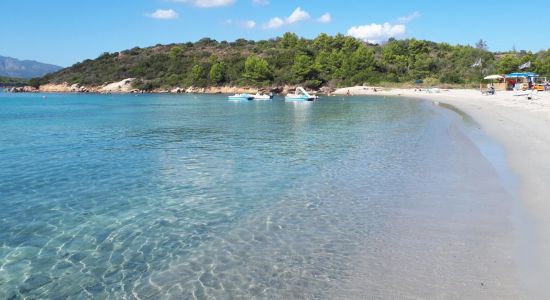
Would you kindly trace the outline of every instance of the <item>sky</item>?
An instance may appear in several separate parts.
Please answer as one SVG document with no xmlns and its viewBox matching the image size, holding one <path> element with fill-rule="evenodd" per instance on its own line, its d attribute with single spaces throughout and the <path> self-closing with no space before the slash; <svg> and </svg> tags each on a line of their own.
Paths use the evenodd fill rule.
<svg viewBox="0 0 550 300">
<path fill-rule="evenodd" d="M 310 39 L 321 33 L 334 34 L 341 33 L 372 42 L 382 42 L 390 38 L 414 38 L 454 44 L 473 44 L 480 39 L 486 40 L 491 51 L 505 51 L 514 48 L 535 51 L 550 48 L 550 39 L 546 36 L 550 26 L 550 19 L 545 8 L 530 7 L 529 13 L 521 13 L 513 1 L 473 0 L 450 1 L 442 0 L 404 0 L 382 1 L 340 0 L 335 1 L 303 0 L 294 1 L 278 0 L 95 0 L 91 1 L 65 0 L 2 0 L 0 6 L 0 55 L 33 60 L 60 65 L 65 67 L 86 59 L 93 59 L 105 52 L 114 52 L 131 48 L 199 40 L 204 37 L 230 41 L 240 38 L 257 40 L 277 37 L 288 31 Z"/>
</svg>

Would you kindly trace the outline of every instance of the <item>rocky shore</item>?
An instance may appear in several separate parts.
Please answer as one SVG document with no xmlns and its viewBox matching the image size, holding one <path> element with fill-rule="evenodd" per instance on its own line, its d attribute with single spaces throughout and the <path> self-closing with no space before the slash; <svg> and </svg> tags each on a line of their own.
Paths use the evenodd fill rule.
<svg viewBox="0 0 550 300">
<path fill-rule="evenodd" d="M 24 86 L 22 87 L 8 87 L 4 89 L 6 91 L 4 92 L 13 93 L 26 93 L 39 92 L 39 90 L 33 87 L 29 86 Z"/>
<path fill-rule="evenodd" d="M 104 94 L 119 93 L 172 93 L 176 94 L 183 93 L 223 94 L 227 94 L 248 93 L 252 94 L 259 93 L 268 93 L 272 92 L 276 94 L 287 94 L 294 91 L 297 87 L 288 85 L 282 86 L 260 87 L 262 88 L 252 87 L 224 86 L 196 87 L 173 87 L 169 89 L 156 89 L 149 91 L 145 91 L 133 88 L 132 84 L 135 79 L 130 78 L 120 81 L 97 86 L 91 86 L 65 83 L 55 84 L 52 83 L 43 85 L 37 88 L 30 86 L 8 88 L 5 92 L 20 93 L 34 93 L 38 92 L 49 93 L 100 93 Z M 317 93 L 329 94 L 335 90 L 325 87 L 310 92 Z"/>
</svg>

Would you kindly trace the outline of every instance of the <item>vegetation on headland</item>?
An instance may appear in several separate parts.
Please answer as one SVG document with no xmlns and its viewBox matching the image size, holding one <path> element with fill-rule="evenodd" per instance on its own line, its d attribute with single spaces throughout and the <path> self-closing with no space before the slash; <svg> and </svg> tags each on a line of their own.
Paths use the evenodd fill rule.
<svg viewBox="0 0 550 300">
<path fill-rule="evenodd" d="M 550 50 L 534 53 L 525 51 L 502 53 L 489 52 L 485 43 L 481 41 L 474 46 L 453 45 L 413 39 L 399 40 L 392 39 L 381 45 L 368 44 L 349 36 L 340 35 L 332 36 L 321 34 L 314 39 L 301 38 L 292 33 L 286 33 L 281 37 L 269 40 L 255 41 L 240 39 L 233 42 L 217 41 L 206 37 L 194 43 L 162 45 L 146 48 L 138 48 L 112 53 L 105 53 L 93 60 L 86 60 L 63 70 L 30 81 L 35 86 L 47 83 L 64 83 L 86 85 L 98 85 L 135 77 L 134 87 L 141 90 L 151 90 L 157 88 L 223 86 L 280 86 L 288 84 L 304 85 L 309 88 L 318 88 L 322 86 L 338 87 L 363 84 L 400 83 L 410 83 L 422 81 L 428 85 L 449 84 L 464 85 L 478 83 L 484 75 L 517 71 L 520 64 L 529 61 L 533 62 L 530 70 L 550 77 Z M 481 59 L 481 66 L 472 66 Z"/>
<path fill-rule="evenodd" d="M 29 80 L 27 79 L 18 78 L 6 77 L 0 76 L 0 86 L 24 86 L 29 84 Z"/>
</svg>

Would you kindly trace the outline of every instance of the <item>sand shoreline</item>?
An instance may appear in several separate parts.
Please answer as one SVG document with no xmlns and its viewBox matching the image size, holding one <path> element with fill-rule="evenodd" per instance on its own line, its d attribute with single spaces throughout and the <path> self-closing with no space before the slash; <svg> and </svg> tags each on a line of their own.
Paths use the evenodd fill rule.
<svg viewBox="0 0 550 300">
<path fill-rule="evenodd" d="M 537 94 L 533 99 L 528 99 L 527 95 L 516 96 L 514 92 L 498 92 L 494 95 L 487 96 L 476 90 L 456 90 L 416 91 L 412 89 L 376 89 L 365 87 L 353 87 L 336 90 L 335 94 L 346 95 L 349 89 L 351 95 L 361 95 L 394 96 L 426 100 L 451 105 L 463 111 L 474 119 L 480 126 L 482 130 L 504 147 L 508 165 L 519 178 L 519 193 L 518 197 L 521 201 L 520 205 L 524 207 L 529 215 L 534 218 L 532 226 L 535 232 L 531 232 L 532 237 L 520 237 L 538 242 L 532 248 L 538 247 L 541 249 L 531 249 L 537 257 L 526 257 L 529 270 L 528 288 L 536 299 L 542 298 L 550 292 L 546 279 L 550 277 L 550 222 L 548 218 L 550 211 L 550 143 L 550 93 L 546 92 Z"/>
</svg>

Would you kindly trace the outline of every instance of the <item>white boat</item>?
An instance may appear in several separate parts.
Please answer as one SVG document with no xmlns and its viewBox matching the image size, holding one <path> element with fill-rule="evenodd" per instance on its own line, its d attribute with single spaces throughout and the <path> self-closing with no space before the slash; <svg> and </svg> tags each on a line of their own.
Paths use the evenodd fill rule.
<svg viewBox="0 0 550 300">
<path fill-rule="evenodd" d="M 254 96 L 254 100 L 271 100 L 273 98 L 273 94 L 267 95 L 256 93 Z"/>
<path fill-rule="evenodd" d="M 295 93 L 291 94 L 287 94 L 285 98 L 285 101 L 313 101 L 318 99 L 318 96 L 314 95 L 311 95 L 301 87 L 296 88 L 296 89 Z"/>
<path fill-rule="evenodd" d="M 230 96 L 228 96 L 228 100 L 233 101 L 243 101 L 254 100 L 254 96 L 249 94 L 245 94 L 247 93 L 243 94 L 237 94 Z"/>
</svg>

